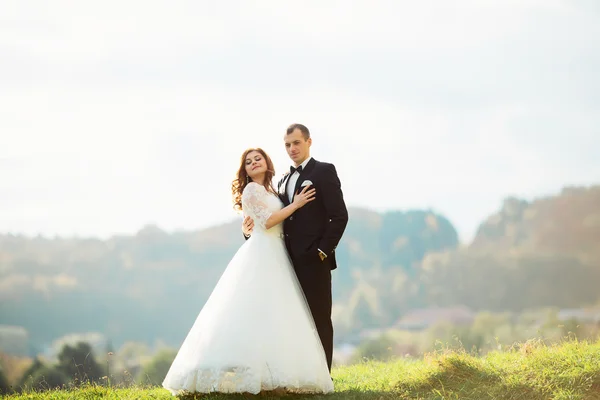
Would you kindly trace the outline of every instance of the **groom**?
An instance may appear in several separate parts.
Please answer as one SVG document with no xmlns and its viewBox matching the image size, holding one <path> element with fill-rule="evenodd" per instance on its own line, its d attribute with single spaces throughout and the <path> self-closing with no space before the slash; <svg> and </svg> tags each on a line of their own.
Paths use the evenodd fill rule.
<svg viewBox="0 0 600 400">
<path fill-rule="evenodd" d="M 286 150 L 294 164 L 278 184 L 278 195 L 286 207 L 291 203 L 295 194 L 302 190 L 304 186 L 309 185 L 316 189 L 315 201 L 309 202 L 284 221 L 284 229 L 285 243 L 312 314 L 319 335 L 324 349 L 329 370 L 331 371 L 333 348 L 333 328 L 331 319 L 332 303 L 331 270 L 337 268 L 335 250 L 343 234 L 348 221 L 348 215 L 341 188 L 341 184 L 333 164 L 317 161 L 310 156 L 310 149 L 312 142 L 308 128 L 301 124 L 293 124 L 287 128 L 284 138 Z M 243 223 L 244 236 L 248 238 L 252 230 L 253 222 L 248 216 Z"/>
</svg>

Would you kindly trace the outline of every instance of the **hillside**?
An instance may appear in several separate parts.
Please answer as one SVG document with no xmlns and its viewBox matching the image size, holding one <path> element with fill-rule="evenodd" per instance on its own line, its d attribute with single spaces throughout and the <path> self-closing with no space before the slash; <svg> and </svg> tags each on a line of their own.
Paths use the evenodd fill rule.
<svg viewBox="0 0 600 400">
<path fill-rule="evenodd" d="M 529 202 L 514 198 L 507 198 L 499 211 L 485 220 L 480 226 L 471 246 L 472 249 L 493 251 L 517 249 L 523 251 L 551 254 L 582 256 L 582 259 L 600 261 L 600 186 L 588 187 L 567 187 L 557 196 L 549 196 Z"/>
<path fill-rule="evenodd" d="M 333 273 L 335 338 L 338 344 L 359 341 L 365 331 L 393 326 L 412 313 L 432 314 L 427 308 L 442 307 L 441 312 L 519 312 L 546 307 L 576 309 L 599 304 L 600 252 L 600 186 L 585 188 L 567 188 L 557 195 L 527 201 L 508 197 L 498 212 L 483 221 L 472 244 L 459 247 L 455 228 L 446 218 L 428 210 L 379 213 L 359 208 L 350 208 L 350 222 L 337 251 L 340 267 Z M 200 231 L 168 233 L 155 226 L 146 226 L 133 236 L 117 236 L 105 241 L 91 238 L 53 238 L 0 235 L 0 324 L 25 327 L 31 347 L 29 353 L 36 353 L 59 337 L 76 332 L 98 332 L 104 334 L 116 347 L 127 341 L 140 341 L 151 345 L 161 341 L 171 346 L 179 345 L 235 250 L 243 243 L 239 220 Z"/>
<path fill-rule="evenodd" d="M 167 233 L 155 226 L 144 227 L 134 236 L 117 236 L 106 241 L 95 239 L 33 238 L 9 235 L 0 236 L 0 324 L 22 326 L 28 331 L 31 343 L 40 346 L 71 332 L 103 332 L 116 346 L 128 340 L 142 341 L 150 344 L 160 339 L 172 345 L 180 343 L 236 249 L 243 243 L 239 220 L 200 231 Z M 428 211 L 392 212 L 382 214 L 355 208 L 349 210 L 350 220 L 344 237 L 337 250 L 340 267 L 334 275 L 335 302 L 342 303 L 352 293 L 362 272 L 378 267 L 411 271 L 427 252 L 455 248 L 458 243 L 456 231 L 447 219 Z"/>
<path fill-rule="evenodd" d="M 449 305 L 464 304 L 476 310 L 519 310 L 547 306 L 573 308 L 597 304 L 600 298 L 597 286 L 600 281 L 600 186 L 585 188 L 566 188 L 559 194 L 529 201 L 508 197 L 500 210 L 482 223 L 473 241 L 467 248 L 429 254 L 422 262 L 422 280 L 427 287 L 432 303 Z"/>
</svg>

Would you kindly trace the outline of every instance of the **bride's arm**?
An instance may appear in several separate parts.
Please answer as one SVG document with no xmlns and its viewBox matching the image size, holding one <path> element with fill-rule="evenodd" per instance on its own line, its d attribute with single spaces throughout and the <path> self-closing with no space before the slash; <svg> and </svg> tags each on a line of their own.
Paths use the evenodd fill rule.
<svg viewBox="0 0 600 400">
<path fill-rule="evenodd" d="M 294 197 L 294 201 L 289 205 L 277 211 L 271 213 L 268 208 L 265 200 L 268 193 L 262 185 L 252 182 L 245 189 L 243 195 L 243 206 L 256 223 L 268 229 L 282 222 L 296 211 L 307 203 L 314 200 L 315 189 L 308 190 L 308 185 L 299 193 Z"/>
<path fill-rule="evenodd" d="M 272 213 L 270 217 L 266 220 L 265 227 L 267 230 L 274 226 L 282 222 L 287 218 L 293 214 L 299 207 L 293 203 L 273 213 Z"/>
<path fill-rule="evenodd" d="M 314 200 L 315 189 L 306 190 L 310 187 L 309 186 L 305 186 L 302 191 L 295 196 L 293 202 L 289 205 L 276 212 L 272 213 L 270 217 L 266 220 L 266 229 L 269 229 L 274 226 L 282 222 L 291 215 L 298 209 L 302 207 L 309 202 Z"/>
</svg>

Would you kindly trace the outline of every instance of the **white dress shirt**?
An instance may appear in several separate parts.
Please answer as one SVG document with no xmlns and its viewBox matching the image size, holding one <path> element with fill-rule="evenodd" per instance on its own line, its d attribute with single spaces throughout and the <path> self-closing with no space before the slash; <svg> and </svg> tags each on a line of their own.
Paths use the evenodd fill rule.
<svg viewBox="0 0 600 400">
<path fill-rule="evenodd" d="M 290 176 L 289 176 L 287 184 L 287 193 L 290 204 L 293 200 L 295 187 L 300 174 L 296 171 Z M 313 158 L 309 156 L 301 165 L 303 170 L 306 168 L 307 163 Z"/>
</svg>

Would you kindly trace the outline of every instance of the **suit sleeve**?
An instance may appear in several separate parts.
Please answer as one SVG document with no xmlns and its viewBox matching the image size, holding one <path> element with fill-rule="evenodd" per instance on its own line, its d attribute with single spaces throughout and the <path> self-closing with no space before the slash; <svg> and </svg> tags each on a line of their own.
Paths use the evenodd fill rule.
<svg viewBox="0 0 600 400">
<path fill-rule="evenodd" d="M 348 212 L 343 198 L 343 194 L 341 189 L 341 185 L 334 164 L 326 164 L 322 175 L 323 183 L 320 187 L 323 202 L 329 222 L 324 234 L 319 244 L 319 248 L 328 256 L 332 254 L 337 246 L 342 236 L 348 221 Z"/>
</svg>

